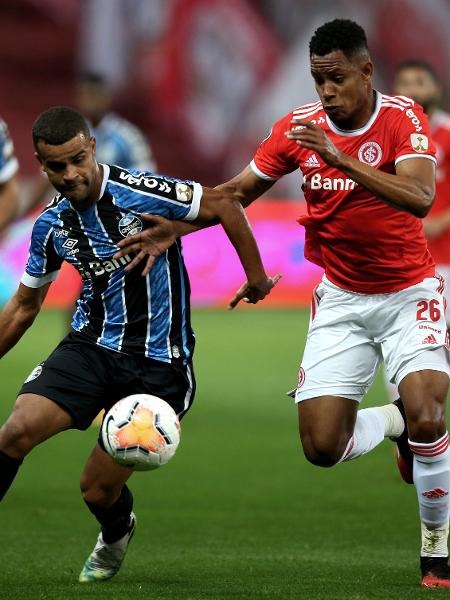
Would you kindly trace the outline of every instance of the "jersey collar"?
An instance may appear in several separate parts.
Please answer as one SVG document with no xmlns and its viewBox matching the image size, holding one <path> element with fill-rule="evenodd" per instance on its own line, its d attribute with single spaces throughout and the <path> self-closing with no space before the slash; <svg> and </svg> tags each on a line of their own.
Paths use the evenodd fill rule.
<svg viewBox="0 0 450 600">
<path fill-rule="evenodd" d="M 99 196 L 99 200 L 103 197 L 109 177 L 110 173 L 110 169 L 109 165 L 101 163 L 99 163 L 100 165 L 103 169 L 103 178 Z"/>
<path fill-rule="evenodd" d="M 343 130 L 337 127 L 329 117 L 330 116 L 326 115 L 326 120 L 329 127 L 332 131 L 338 135 L 348 137 L 358 136 L 365 133 L 370 129 L 378 115 L 381 107 L 381 94 L 375 90 L 376 98 L 375 108 L 373 113 L 365 125 L 361 128 L 354 130 Z"/>
</svg>

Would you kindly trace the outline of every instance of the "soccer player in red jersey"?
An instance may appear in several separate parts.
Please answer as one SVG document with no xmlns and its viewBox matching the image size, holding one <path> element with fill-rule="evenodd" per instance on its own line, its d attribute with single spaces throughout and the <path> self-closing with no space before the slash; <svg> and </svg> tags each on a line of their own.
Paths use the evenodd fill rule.
<svg viewBox="0 0 450 600">
<path fill-rule="evenodd" d="M 428 242 L 428 247 L 436 263 L 436 269 L 443 276 L 446 285 L 445 294 L 448 306 L 450 286 L 450 114 L 440 109 L 442 86 L 433 67 L 425 61 L 415 59 L 411 59 L 404 62 L 397 67 L 394 85 L 395 92 L 412 98 L 422 106 L 430 121 L 431 132 L 436 151 L 437 164 L 435 201 L 429 213 L 423 222 L 424 232 Z M 447 327 L 450 323 L 450 312 L 447 312 Z"/>
<path fill-rule="evenodd" d="M 430 136 L 428 120 L 421 107 L 408 97 L 383 95 L 372 88 L 373 67 L 364 30 L 353 21 L 337 19 L 318 28 L 310 41 L 310 65 L 320 100 L 295 109 L 275 123 L 268 137 L 262 142 L 248 168 L 218 188 L 228 190 L 246 207 L 271 187 L 279 177 L 299 169 L 303 174 L 307 213 L 298 220 L 306 229 L 305 256 L 325 268 L 325 275 L 313 295 L 312 316 L 295 395 L 298 406 L 300 436 L 305 455 L 311 463 L 326 467 L 366 454 L 388 436 L 397 439 L 403 476 L 416 485 L 422 526 L 421 569 L 423 587 L 450 587 L 450 570 L 447 550 L 450 479 L 450 461 L 445 413 L 450 368 L 447 350 L 442 279 L 435 274 L 435 266 L 422 231 L 422 221 L 433 204 L 435 189 L 435 149 Z M 120 255 L 134 250 L 137 254 L 130 268 L 147 256 L 146 271 L 158 253 L 176 237 L 196 230 L 196 226 L 166 223 L 151 216 L 155 228 L 120 242 Z M 398 386 L 402 400 L 387 406 L 357 410 L 383 359 L 390 379 Z"/>
</svg>

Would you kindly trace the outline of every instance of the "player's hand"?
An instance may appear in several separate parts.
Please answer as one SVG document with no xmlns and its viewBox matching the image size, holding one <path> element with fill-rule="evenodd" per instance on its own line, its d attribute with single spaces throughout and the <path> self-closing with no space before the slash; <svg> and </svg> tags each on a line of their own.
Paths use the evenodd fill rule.
<svg viewBox="0 0 450 600">
<path fill-rule="evenodd" d="M 264 299 L 270 292 L 271 290 L 277 283 L 282 276 L 281 274 L 278 274 L 274 277 L 268 277 L 260 282 L 251 283 L 247 281 L 242 285 L 228 304 L 228 309 L 232 309 L 236 307 L 238 303 L 242 300 L 245 302 L 255 304 L 259 301 Z"/>
<path fill-rule="evenodd" d="M 130 263 L 125 267 L 125 271 L 129 271 L 136 267 L 142 260 L 146 259 L 145 265 L 142 272 L 142 276 L 148 275 L 157 257 L 165 252 L 176 240 L 176 236 L 174 222 L 157 215 L 140 214 L 139 216 L 142 220 L 146 221 L 149 226 L 139 233 L 130 236 L 118 242 L 119 251 L 113 257 L 115 260 L 131 253 L 137 254 Z"/>
<path fill-rule="evenodd" d="M 318 153 L 327 164 L 333 167 L 339 167 L 341 160 L 342 152 L 336 148 L 324 130 L 318 126 L 307 120 L 301 119 L 294 119 L 291 121 L 292 129 L 286 132 L 285 135 L 287 138 L 292 140 L 302 147 L 313 150 Z"/>
</svg>

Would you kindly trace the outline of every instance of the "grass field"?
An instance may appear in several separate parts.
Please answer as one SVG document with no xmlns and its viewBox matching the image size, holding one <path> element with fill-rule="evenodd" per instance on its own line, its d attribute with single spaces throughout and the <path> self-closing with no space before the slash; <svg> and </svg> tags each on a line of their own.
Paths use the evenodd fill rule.
<svg viewBox="0 0 450 600">
<path fill-rule="evenodd" d="M 26 460 L 0 511 L 1 537 L 0 599 L 69 599 L 136 600 L 265 599 L 338 600 L 423 598 L 418 571 L 419 526 L 414 487 L 401 483 L 392 456 L 392 444 L 386 442 L 365 458 L 329 470 L 314 468 L 306 462 L 299 447 L 295 407 L 284 392 L 294 386 L 307 322 L 307 311 L 242 310 L 233 312 L 200 310 L 192 315 L 197 335 L 196 369 L 198 388 L 195 404 L 183 423 L 182 442 L 174 461 L 157 472 L 136 474 L 131 481 L 139 523 L 137 532 L 121 572 L 109 583 L 78 585 L 77 576 L 99 533 L 95 522 L 83 505 L 78 489 L 78 475 L 97 437 L 97 430 L 65 432 L 36 449 Z M 1 418 L 7 417 L 19 384 L 64 334 L 64 319 L 59 312 L 44 312 L 22 341 L 0 364 Z M 379 379 L 365 402 L 365 406 L 386 400 Z"/>
</svg>

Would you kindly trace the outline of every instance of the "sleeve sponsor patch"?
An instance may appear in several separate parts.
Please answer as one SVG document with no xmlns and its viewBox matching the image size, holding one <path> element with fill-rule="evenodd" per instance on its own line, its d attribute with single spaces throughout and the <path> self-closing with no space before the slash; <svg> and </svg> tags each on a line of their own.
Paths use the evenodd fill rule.
<svg viewBox="0 0 450 600">
<path fill-rule="evenodd" d="M 428 151 L 429 143 L 428 137 L 426 135 L 419 133 L 412 133 L 410 136 L 411 145 L 414 151 L 418 153 L 425 153 Z"/>
</svg>

